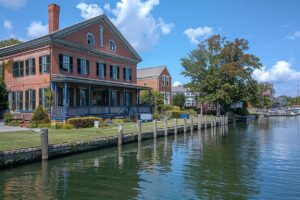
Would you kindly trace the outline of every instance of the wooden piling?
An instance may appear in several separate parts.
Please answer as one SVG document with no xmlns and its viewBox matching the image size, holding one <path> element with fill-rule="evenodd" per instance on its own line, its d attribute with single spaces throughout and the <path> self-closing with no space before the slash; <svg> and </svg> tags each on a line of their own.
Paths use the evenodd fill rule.
<svg viewBox="0 0 300 200">
<path fill-rule="evenodd" d="M 188 132 L 187 131 L 187 120 L 188 119 L 184 118 L 184 133 Z"/>
<path fill-rule="evenodd" d="M 201 122 L 202 124 L 202 118 L 201 120 L 202 116 L 200 113 L 198 116 L 198 130 L 201 130 L 201 124 L 202 126 Z"/>
<path fill-rule="evenodd" d="M 204 120 L 204 124 L 206 130 L 207 128 L 207 117 L 205 115 Z"/>
<path fill-rule="evenodd" d="M 164 119 L 164 135 L 167 136 L 168 134 L 167 120 L 168 119 Z"/>
<path fill-rule="evenodd" d="M 193 116 L 191 116 L 191 122 L 190 131 L 192 132 L 194 129 L 194 123 Z"/>
<path fill-rule="evenodd" d="M 41 129 L 40 132 L 41 139 L 42 155 L 42 161 L 47 161 L 48 159 L 48 129 Z"/>
<path fill-rule="evenodd" d="M 123 131 L 123 125 L 119 125 L 118 134 L 118 145 L 122 145 Z"/>
<path fill-rule="evenodd" d="M 157 121 L 155 118 L 153 121 L 153 138 L 157 138 Z"/>
<path fill-rule="evenodd" d="M 174 121 L 174 133 L 176 136 L 178 132 L 177 127 L 177 118 L 175 118 Z"/>
<path fill-rule="evenodd" d="M 140 142 L 142 140 L 141 135 L 142 132 L 141 127 L 141 120 L 137 120 L 137 127 L 138 141 Z"/>
</svg>

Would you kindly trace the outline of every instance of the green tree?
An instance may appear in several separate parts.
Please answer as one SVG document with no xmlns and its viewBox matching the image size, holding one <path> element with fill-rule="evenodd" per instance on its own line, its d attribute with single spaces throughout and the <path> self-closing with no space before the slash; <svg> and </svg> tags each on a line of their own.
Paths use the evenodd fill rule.
<svg viewBox="0 0 300 200">
<path fill-rule="evenodd" d="M 5 84 L 3 80 L 0 80 L 0 110 L 4 110 L 6 109 L 8 104 L 7 95 Z"/>
<path fill-rule="evenodd" d="M 172 103 L 174 106 L 180 106 L 178 107 L 183 108 L 185 104 L 186 98 L 184 94 L 182 93 L 178 93 L 180 94 L 176 94 L 173 96 Z"/>
<path fill-rule="evenodd" d="M 14 45 L 22 43 L 23 42 L 17 39 L 11 38 L 10 39 L 2 40 L 0 40 L 0 48 L 2 48 L 8 46 Z"/>
<path fill-rule="evenodd" d="M 164 98 L 163 94 L 162 94 L 158 91 L 151 90 L 149 94 L 149 92 L 143 92 L 141 95 L 141 103 L 144 104 L 149 104 L 154 107 L 154 112 L 160 111 L 160 109 L 164 103 Z"/>
<path fill-rule="evenodd" d="M 187 85 L 191 90 L 193 92 L 197 92 L 199 96 L 204 102 L 206 101 L 218 103 L 227 111 L 231 103 L 242 101 L 251 103 L 256 101 L 257 93 L 257 82 L 252 77 L 252 72 L 256 69 L 260 69 L 262 65 L 260 62 L 259 58 L 251 54 L 245 53 L 248 51 L 249 47 L 248 41 L 243 39 L 236 39 L 233 41 L 229 41 L 219 35 L 214 35 L 209 38 L 198 45 L 198 48 L 189 53 L 187 57 L 181 59 L 181 63 L 184 69 L 182 73 L 185 76 L 190 78 L 191 82 Z"/>
</svg>

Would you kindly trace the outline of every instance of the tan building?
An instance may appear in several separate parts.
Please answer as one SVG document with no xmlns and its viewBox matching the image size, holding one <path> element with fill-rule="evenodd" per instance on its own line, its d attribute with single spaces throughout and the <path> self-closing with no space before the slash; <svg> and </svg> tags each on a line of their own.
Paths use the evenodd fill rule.
<svg viewBox="0 0 300 200">
<path fill-rule="evenodd" d="M 144 87 L 150 87 L 155 91 L 160 91 L 164 96 L 164 100 L 165 104 L 170 104 L 172 99 L 172 86 L 171 88 L 172 79 L 168 70 L 166 66 L 157 66 L 159 67 L 154 67 L 139 69 L 137 71 L 137 84 Z"/>
</svg>

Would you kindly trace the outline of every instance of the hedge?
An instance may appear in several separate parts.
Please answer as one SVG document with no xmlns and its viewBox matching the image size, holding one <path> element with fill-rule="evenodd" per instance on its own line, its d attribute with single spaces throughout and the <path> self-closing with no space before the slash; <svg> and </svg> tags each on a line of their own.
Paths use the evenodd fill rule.
<svg viewBox="0 0 300 200">
<path fill-rule="evenodd" d="M 78 129 L 79 128 L 86 128 L 93 127 L 94 125 L 94 121 L 100 121 L 100 118 L 89 116 L 91 117 L 81 117 L 71 118 L 67 120 L 67 123 L 73 125 L 73 127 Z"/>
</svg>

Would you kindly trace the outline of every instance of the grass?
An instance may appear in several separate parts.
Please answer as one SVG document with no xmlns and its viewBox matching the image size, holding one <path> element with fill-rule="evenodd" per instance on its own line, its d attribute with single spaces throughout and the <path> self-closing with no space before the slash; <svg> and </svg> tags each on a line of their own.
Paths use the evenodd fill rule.
<svg viewBox="0 0 300 200">
<path fill-rule="evenodd" d="M 56 130 L 52 129 L 49 129 L 49 144 L 56 144 L 68 142 L 69 143 L 77 141 L 85 141 L 97 138 L 104 137 L 116 136 L 118 133 L 118 125 L 114 125 L 116 126 L 103 127 L 96 129 L 97 128 L 74 129 L 67 130 L 63 129 Z M 40 146 L 40 135 L 31 131 L 20 131 L 18 132 L 6 132 L 0 133 L 0 151 L 18 149 L 23 148 L 27 148 Z M 136 134 L 136 123 L 125 123 L 124 126 L 124 134 Z M 147 122 L 142 124 L 142 132 L 149 132 L 153 130 L 153 122 Z M 169 128 L 174 127 L 175 123 L 173 118 L 167 122 Z M 163 121 L 158 121 L 157 124 L 158 129 L 163 129 Z M 184 119 L 178 119 L 178 126 L 184 126 Z M 194 124 L 197 125 L 197 120 L 198 119 L 194 118 Z M 189 126 L 190 124 L 190 120 L 187 120 Z M 210 118 L 207 119 L 210 121 Z"/>
</svg>

